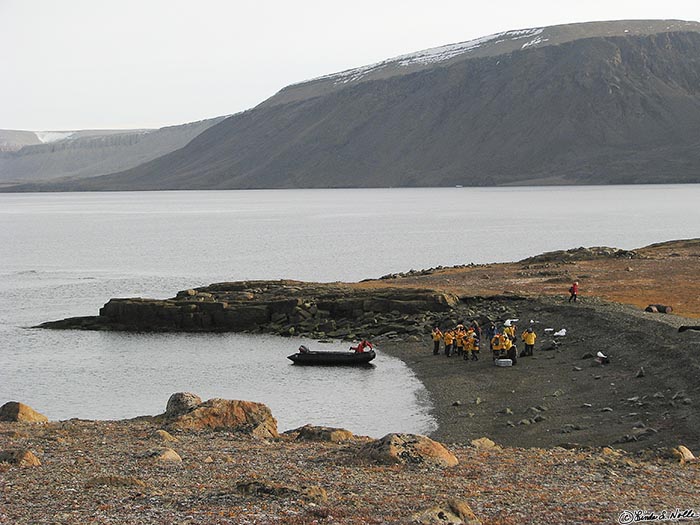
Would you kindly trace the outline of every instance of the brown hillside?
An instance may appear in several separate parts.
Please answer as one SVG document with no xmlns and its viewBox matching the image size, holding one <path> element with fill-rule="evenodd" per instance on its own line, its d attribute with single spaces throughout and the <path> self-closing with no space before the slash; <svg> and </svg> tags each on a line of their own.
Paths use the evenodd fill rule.
<svg viewBox="0 0 700 525">
<path fill-rule="evenodd" d="M 632 251 L 617 250 L 609 248 L 583 248 L 549 253 L 517 262 L 457 267 L 424 272 L 420 275 L 402 274 L 394 278 L 363 282 L 361 286 L 371 287 L 391 285 L 440 289 L 462 295 L 491 296 L 506 292 L 526 296 L 549 295 L 567 296 L 570 283 L 577 280 L 580 285 L 580 297 L 584 299 L 591 296 L 644 308 L 650 304 L 671 305 L 675 314 L 687 317 L 700 318 L 700 238 L 655 244 Z"/>
</svg>

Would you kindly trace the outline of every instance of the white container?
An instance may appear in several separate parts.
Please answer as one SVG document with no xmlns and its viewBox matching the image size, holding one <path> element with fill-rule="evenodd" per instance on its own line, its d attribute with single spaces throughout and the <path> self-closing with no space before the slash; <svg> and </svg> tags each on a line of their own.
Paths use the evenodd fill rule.
<svg viewBox="0 0 700 525">
<path fill-rule="evenodd" d="M 512 360 L 510 359 L 497 359 L 495 362 L 496 366 L 503 367 L 508 367 L 512 366 Z"/>
</svg>

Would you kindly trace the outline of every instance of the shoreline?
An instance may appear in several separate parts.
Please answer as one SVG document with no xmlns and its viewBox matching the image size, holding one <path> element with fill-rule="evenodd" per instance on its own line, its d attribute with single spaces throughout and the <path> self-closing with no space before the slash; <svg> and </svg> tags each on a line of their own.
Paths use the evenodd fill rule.
<svg viewBox="0 0 700 525">
<path fill-rule="evenodd" d="M 503 369 L 493 366 L 488 345 L 483 343 L 479 362 L 468 362 L 457 356 L 432 355 L 432 341 L 426 336 L 422 342 L 386 342 L 378 346 L 380 350 L 403 361 L 427 390 L 432 406 L 430 413 L 439 426 L 429 437 L 442 442 L 463 444 L 485 436 L 504 446 L 549 448 L 558 446 L 613 447 L 635 450 L 686 443 L 692 448 L 700 448 L 700 439 L 694 429 L 700 423 L 694 399 L 699 397 L 700 389 L 696 384 L 692 393 L 688 391 L 693 376 L 675 370 L 675 363 L 663 363 L 655 353 L 658 345 L 670 347 L 672 339 L 683 341 L 676 329 L 688 319 L 673 315 L 646 313 L 628 305 L 586 299 L 576 306 L 569 306 L 564 299 L 548 297 L 524 300 L 511 315 L 523 318 L 538 317 L 558 327 L 570 327 L 567 337 L 559 339 L 558 349 L 542 350 L 552 339 L 539 337 L 533 357 L 520 358 L 516 367 Z M 616 327 L 623 326 L 634 333 L 646 333 L 650 338 L 646 344 L 605 346 L 580 334 L 590 322 L 597 326 L 599 340 L 613 340 L 616 335 Z M 582 359 L 583 355 L 601 350 L 612 357 L 611 365 L 596 368 L 592 359 Z M 644 368 L 645 377 L 635 377 Z"/>
</svg>

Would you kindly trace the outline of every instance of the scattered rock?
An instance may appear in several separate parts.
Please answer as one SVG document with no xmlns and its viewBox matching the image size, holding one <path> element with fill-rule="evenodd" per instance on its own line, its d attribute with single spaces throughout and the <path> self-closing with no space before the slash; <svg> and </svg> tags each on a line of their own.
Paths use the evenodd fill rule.
<svg viewBox="0 0 700 525">
<path fill-rule="evenodd" d="M 449 467 L 459 464 L 457 458 L 441 444 L 427 437 L 419 435 L 402 433 L 393 433 L 371 442 L 362 447 L 360 451 L 360 457 L 386 464 L 396 463 L 400 464 L 431 465 Z"/>
<path fill-rule="evenodd" d="M 589 352 L 587 353 L 585 353 L 581 358 L 582 360 L 595 358 L 596 356 L 593 354 Z"/>
<path fill-rule="evenodd" d="M 501 450 L 501 447 L 492 440 L 486 437 L 471 440 L 470 445 L 480 450 Z"/>
<path fill-rule="evenodd" d="M 637 378 L 641 378 L 645 376 L 645 371 L 643 367 L 642 368 L 641 366 L 636 375 Z"/>
<path fill-rule="evenodd" d="M 30 451 L 25 449 L 11 449 L 13 450 L 0 451 L 0 463 L 6 463 L 22 467 L 40 466 L 41 464 L 40 460 Z"/>
<path fill-rule="evenodd" d="M 353 433 L 345 429 L 319 426 L 306 425 L 291 432 L 299 432 L 296 438 L 297 440 L 318 441 L 322 441 L 338 443 L 354 439 Z"/>
<path fill-rule="evenodd" d="M 48 418 L 27 405 L 19 402 L 6 402 L 0 409 L 0 421 L 16 422 L 39 423 L 48 422 Z"/>
<path fill-rule="evenodd" d="M 575 366 L 573 367 L 573 371 L 582 371 L 583 369 L 581 367 Z"/>
<path fill-rule="evenodd" d="M 645 309 L 646 312 L 655 313 L 672 313 L 673 309 L 671 306 L 658 304 L 649 304 Z"/>
<path fill-rule="evenodd" d="M 678 457 L 681 464 L 692 463 L 698 462 L 698 459 L 694 455 L 688 448 L 683 445 L 679 445 L 679 446 L 673 449 L 673 452 L 676 457 Z"/>
<path fill-rule="evenodd" d="M 613 410 L 613 408 L 609 407 L 605 407 L 601 409 L 601 412 L 612 412 Z"/>
<path fill-rule="evenodd" d="M 513 413 L 513 411 L 508 407 L 502 409 L 497 412 L 501 414 L 512 415 Z"/>
<path fill-rule="evenodd" d="M 593 405 L 590 403 L 583 403 L 582 406 L 582 408 L 592 408 Z"/>
<path fill-rule="evenodd" d="M 145 487 L 146 483 L 139 479 L 132 476 L 104 475 L 106 476 L 99 476 L 91 478 L 86 482 L 86 487 L 89 488 L 102 486 L 115 487 Z"/>
<path fill-rule="evenodd" d="M 149 458 L 154 459 L 160 462 L 173 463 L 181 463 L 182 459 L 177 452 L 170 448 L 164 447 L 161 447 L 149 450 L 141 454 L 139 457 L 144 458 Z"/>
<path fill-rule="evenodd" d="M 325 503 L 328 499 L 326 490 L 318 486 L 292 486 L 257 480 L 238 483 L 236 487 L 239 492 L 246 495 L 260 497 L 271 496 L 284 499 L 292 498 L 297 499 L 301 498 L 316 503 Z"/>
<path fill-rule="evenodd" d="M 168 400 L 165 415 L 168 417 L 174 417 L 182 415 L 192 410 L 202 403 L 201 398 L 195 394 L 188 392 L 173 393 Z"/>
<path fill-rule="evenodd" d="M 180 440 L 179 439 L 173 436 L 168 432 L 167 431 L 162 429 L 159 429 L 154 432 L 154 437 L 158 438 L 165 442 L 177 442 Z"/>
<path fill-rule="evenodd" d="M 450 500 L 446 506 L 435 506 L 429 509 L 415 513 L 412 517 L 412 523 L 424 525 L 481 525 L 481 521 L 476 516 L 468 504 L 462 500 Z"/>
<path fill-rule="evenodd" d="M 452 403 L 452 406 L 461 406 L 461 401 L 457 400 Z"/>
</svg>

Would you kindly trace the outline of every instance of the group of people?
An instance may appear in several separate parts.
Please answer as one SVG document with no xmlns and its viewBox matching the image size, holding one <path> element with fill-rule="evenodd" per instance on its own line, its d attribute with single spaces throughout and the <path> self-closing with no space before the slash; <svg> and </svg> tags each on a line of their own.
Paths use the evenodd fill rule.
<svg viewBox="0 0 700 525">
<path fill-rule="evenodd" d="M 481 329 L 476 321 L 473 321 L 467 329 L 463 324 L 458 324 L 455 328 L 447 330 L 443 333 L 439 327 L 434 327 L 432 331 L 432 337 L 434 345 L 433 350 L 433 355 L 439 355 L 441 343 L 444 343 L 444 353 L 448 358 L 454 354 L 462 357 L 466 360 L 478 360 L 480 348 L 481 333 Z"/>
<path fill-rule="evenodd" d="M 441 344 L 444 344 L 444 354 L 448 357 L 454 354 L 461 356 L 466 360 L 478 360 L 482 335 L 481 329 L 476 321 L 472 321 L 471 325 L 466 329 L 463 324 L 458 324 L 455 328 L 443 331 L 437 326 L 432 329 L 433 355 L 439 355 Z M 499 331 L 495 323 L 491 323 L 487 329 L 486 334 L 494 360 L 503 358 L 511 360 L 514 366 L 517 362 L 518 357 L 532 356 L 537 336 L 532 327 L 528 327 L 520 336 L 525 348 L 518 356 L 516 341 L 517 328 L 513 320 L 506 320 Z"/>
</svg>

